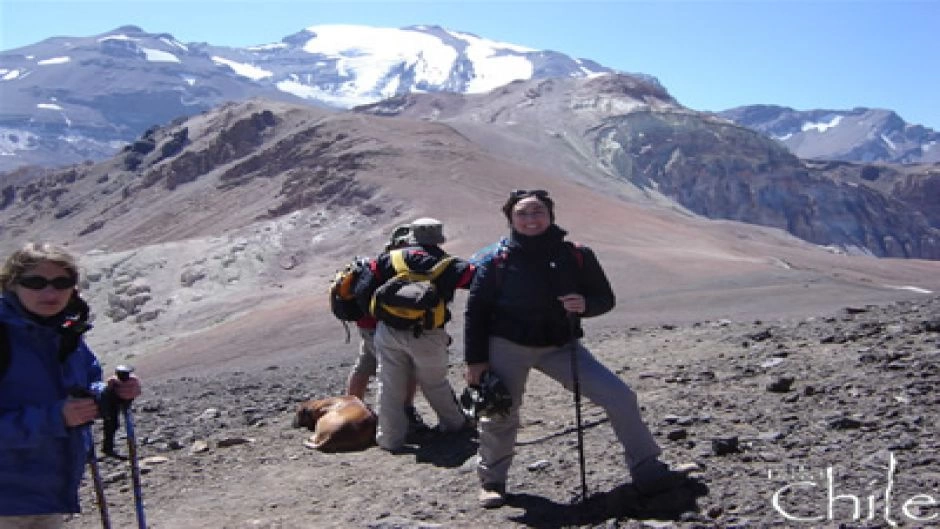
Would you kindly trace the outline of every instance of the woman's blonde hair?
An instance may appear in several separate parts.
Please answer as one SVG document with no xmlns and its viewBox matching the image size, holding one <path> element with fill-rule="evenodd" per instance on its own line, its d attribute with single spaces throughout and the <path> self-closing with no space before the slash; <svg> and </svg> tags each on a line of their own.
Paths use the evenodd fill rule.
<svg viewBox="0 0 940 529">
<path fill-rule="evenodd" d="M 62 267 L 75 279 L 79 279 L 80 274 L 75 257 L 62 247 L 49 243 L 29 243 L 9 256 L 0 271 L 0 287 L 4 291 L 9 290 L 23 274 L 43 262 L 49 262 Z"/>
</svg>

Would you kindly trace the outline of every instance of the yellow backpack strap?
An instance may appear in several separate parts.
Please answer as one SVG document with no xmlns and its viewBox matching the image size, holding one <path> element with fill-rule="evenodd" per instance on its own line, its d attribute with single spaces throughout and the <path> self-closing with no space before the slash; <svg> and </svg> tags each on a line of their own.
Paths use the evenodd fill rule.
<svg viewBox="0 0 940 529">
<path fill-rule="evenodd" d="M 390 252 L 391 263 L 397 275 L 405 275 L 411 280 L 422 280 L 426 279 L 432 281 L 438 278 L 455 259 L 455 257 L 451 256 L 440 260 L 431 270 L 426 273 L 415 272 L 410 269 L 405 260 L 404 249 L 398 249 Z"/>
<path fill-rule="evenodd" d="M 410 271 L 410 269 L 405 261 L 404 253 L 404 249 L 397 249 L 390 252 L 391 262 L 394 269 L 397 274 Z"/>
<path fill-rule="evenodd" d="M 430 280 L 432 281 L 438 278 L 455 259 L 453 256 L 451 256 L 441 260 L 429 271 L 428 275 Z"/>
</svg>

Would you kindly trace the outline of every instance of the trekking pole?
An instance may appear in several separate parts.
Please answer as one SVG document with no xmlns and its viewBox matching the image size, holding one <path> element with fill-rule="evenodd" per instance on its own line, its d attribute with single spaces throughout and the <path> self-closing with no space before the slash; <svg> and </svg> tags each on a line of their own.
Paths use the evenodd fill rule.
<svg viewBox="0 0 940 529">
<path fill-rule="evenodd" d="M 96 454 L 94 439 L 91 430 L 91 424 L 86 429 L 86 439 L 89 443 L 88 458 L 88 463 L 90 467 L 99 512 L 103 529 L 111 529 L 110 517 L 104 491 L 104 486 Z"/>
<path fill-rule="evenodd" d="M 131 466 L 134 497 L 138 528 L 141 529 L 147 529 L 142 494 L 140 472 L 137 456 L 136 445 L 136 441 L 133 418 L 131 410 L 131 400 L 121 402 L 122 406 L 128 447 L 128 457 Z M 119 380 L 124 381 L 128 380 L 134 368 L 126 365 L 120 365 L 116 367 L 115 372 Z"/>
<path fill-rule="evenodd" d="M 573 313 L 568 313 L 568 319 L 570 335 L 571 367 L 573 382 L 573 388 L 576 418 L 577 441 L 578 449 L 580 473 L 581 489 L 582 492 L 581 499 L 582 504 L 587 498 L 587 490 L 585 470 L 585 462 L 583 433 L 581 411 L 581 398 L 578 365 L 577 355 L 578 347 L 578 342 L 576 334 L 577 326 L 577 316 Z"/>
<path fill-rule="evenodd" d="M 99 512 L 103 529 L 111 529 L 110 518 L 104 491 L 104 485 L 97 458 L 95 447 L 95 443 L 92 429 L 93 421 L 82 427 L 83 429 L 83 435 L 88 446 L 86 454 L 88 464 L 90 468 Z M 69 391 L 71 398 L 87 398 L 92 395 L 86 390 L 77 388 Z"/>
</svg>

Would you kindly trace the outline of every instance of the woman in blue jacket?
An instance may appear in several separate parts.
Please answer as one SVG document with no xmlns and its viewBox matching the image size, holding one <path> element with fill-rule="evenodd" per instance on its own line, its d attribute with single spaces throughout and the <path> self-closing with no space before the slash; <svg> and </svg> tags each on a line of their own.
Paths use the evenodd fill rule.
<svg viewBox="0 0 940 529">
<path fill-rule="evenodd" d="M 56 528 L 63 526 L 63 514 L 80 512 L 78 491 L 91 445 L 90 425 L 99 414 L 98 401 L 104 391 L 114 391 L 118 398 L 130 400 L 141 394 L 139 380 L 133 376 L 123 382 L 113 377 L 102 383 L 102 369 L 97 359 L 80 336 L 87 328 L 88 307 L 77 294 L 79 271 L 74 257 L 61 248 L 50 244 L 31 243 L 11 255 L 0 270 L 0 320 L 7 343 L 3 348 L 9 353 L 0 358 L 0 529 L 15 527 Z"/>
</svg>

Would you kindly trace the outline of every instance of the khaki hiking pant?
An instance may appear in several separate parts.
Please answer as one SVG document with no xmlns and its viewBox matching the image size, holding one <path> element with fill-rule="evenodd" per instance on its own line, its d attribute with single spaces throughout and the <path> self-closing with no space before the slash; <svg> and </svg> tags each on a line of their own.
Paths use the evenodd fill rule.
<svg viewBox="0 0 940 529">
<path fill-rule="evenodd" d="M 377 360 L 375 352 L 374 341 L 375 329 L 359 328 L 360 342 L 359 353 L 355 364 L 353 367 L 352 372 L 356 374 L 371 377 L 375 376 L 377 372 Z"/>
<path fill-rule="evenodd" d="M 447 377 L 449 364 L 448 349 L 449 336 L 443 328 L 425 331 L 417 339 L 411 330 L 398 330 L 379 322 L 374 340 L 378 363 L 378 424 L 376 440 L 380 447 L 387 450 L 399 450 L 405 443 L 409 424 L 404 412 L 408 381 L 413 370 L 421 391 L 437 416 L 442 431 L 457 431 L 464 427 L 467 419 L 459 407 L 452 387 Z"/>
<path fill-rule="evenodd" d="M 490 357 L 490 368 L 503 382 L 511 394 L 513 405 L 507 417 L 484 417 L 480 421 L 478 476 L 483 484 L 505 484 L 514 453 L 514 447 L 520 423 L 520 408 L 529 372 L 534 368 L 560 383 L 572 392 L 571 345 L 542 347 L 524 346 L 500 337 L 491 336 L 489 341 Z M 615 374 L 598 361 L 579 341 L 577 347 L 579 385 L 582 395 L 605 410 L 616 436 L 623 447 L 628 468 L 652 456 L 658 456 L 661 451 L 652 434 L 642 419 L 636 394 Z"/>
</svg>

